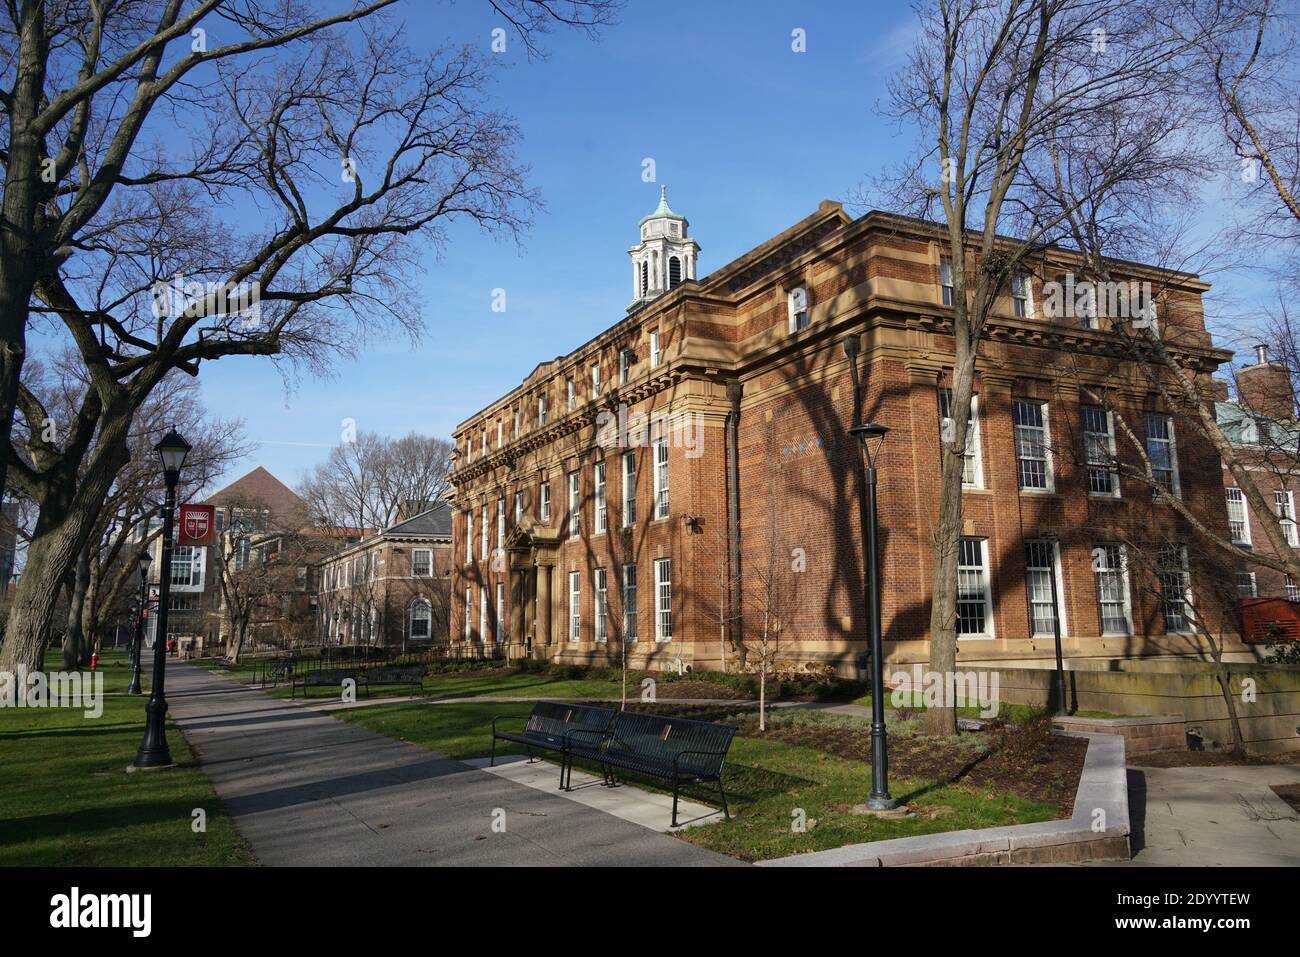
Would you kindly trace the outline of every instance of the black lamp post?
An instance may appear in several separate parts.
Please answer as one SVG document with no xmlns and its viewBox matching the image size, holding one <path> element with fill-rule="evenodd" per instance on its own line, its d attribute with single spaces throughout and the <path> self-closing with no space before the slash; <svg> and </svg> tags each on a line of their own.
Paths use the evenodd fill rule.
<svg viewBox="0 0 1300 957">
<path fill-rule="evenodd" d="M 148 605 L 147 596 L 148 581 L 152 560 L 146 545 L 141 551 L 138 561 L 140 577 L 140 595 L 136 608 L 136 617 L 131 656 L 132 675 L 127 694 L 141 694 L 141 656 L 145 617 Z"/>
<path fill-rule="evenodd" d="M 886 728 L 884 714 L 883 655 L 881 629 L 876 462 L 888 428 L 877 424 L 861 424 L 853 427 L 848 431 L 858 439 L 861 448 L 866 510 L 862 520 L 866 535 L 866 601 L 872 670 L 872 712 L 871 735 L 872 765 L 872 789 L 865 808 L 874 811 L 894 810 L 898 803 L 889 795 Z"/>
<path fill-rule="evenodd" d="M 158 602 L 151 695 L 146 707 L 147 718 L 145 732 L 134 762 L 135 768 L 153 768 L 173 765 L 165 735 L 165 720 L 167 709 L 164 689 L 167 621 L 173 548 L 172 537 L 177 486 L 181 470 L 191 446 L 173 429 L 155 447 L 162 462 L 166 493 L 164 504 Z"/>
</svg>

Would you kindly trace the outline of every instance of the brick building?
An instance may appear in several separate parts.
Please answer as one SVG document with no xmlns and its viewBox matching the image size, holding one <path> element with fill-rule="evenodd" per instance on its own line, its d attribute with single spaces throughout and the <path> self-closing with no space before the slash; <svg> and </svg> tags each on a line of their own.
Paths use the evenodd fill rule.
<svg viewBox="0 0 1300 957">
<path fill-rule="evenodd" d="M 318 568 L 316 602 L 320 639 L 328 644 L 369 644 L 396 647 L 446 642 L 448 634 L 452 539 L 450 505 L 442 503 L 403 518 L 410 510 L 399 510 L 395 524 L 337 551 L 322 560 Z"/>
<path fill-rule="evenodd" d="M 1239 459 L 1252 473 L 1257 486 L 1280 520 L 1284 535 L 1293 546 L 1300 547 L 1300 533 L 1297 529 L 1296 508 L 1300 493 L 1297 452 L 1300 442 L 1300 425 L 1296 418 L 1295 396 L 1289 370 L 1284 363 L 1269 360 L 1267 346 L 1256 347 L 1256 362 L 1237 371 L 1237 400 L 1216 402 L 1216 420 L 1236 449 Z M 1232 542 L 1271 555 L 1276 554 L 1262 528 L 1260 517 L 1251 509 L 1235 480 L 1225 467 L 1223 474 Z M 1263 567 L 1240 565 L 1236 570 L 1237 590 L 1241 598 L 1283 598 L 1300 604 L 1300 585 L 1281 572 Z"/>
<path fill-rule="evenodd" d="M 703 279 L 695 273 L 698 245 L 664 198 L 640 224 L 629 314 L 572 351 L 538 365 L 521 384 L 455 428 L 452 642 L 504 639 L 512 652 L 575 662 L 618 660 L 623 636 L 636 666 L 735 668 L 767 627 L 783 666 L 858 669 L 865 646 L 861 531 L 858 519 L 857 447 L 846 431 L 859 419 L 889 426 L 880 464 L 883 618 L 887 655 L 896 663 L 926 659 L 942 422 L 953 353 L 944 232 L 935 225 L 876 211 L 854 220 L 834 201 Z M 1215 528 L 1226 529 L 1224 490 L 1217 456 L 1190 428 L 1183 436 L 1141 370 L 1130 368 L 1098 309 L 1078 317 L 1046 317 L 1044 284 L 1074 270 L 1070 252 L 1049 249 L 1006 291 L 982 345 L 961 543 L 958 661 L 1050 660 L 1054 614 L 1059 614 L 1068 658 L 1199 654 L 1204 650 L 1185 619 L 1200 569 L 1181 519 L 1116 469 L 1129 460 L 1117 435 L 1117 415 L 1141 437 L 1165 481 Z M 1211 374 L 1231 353 L 1215 348 L 1204 326 L 1200 298 L 1208 286 L 1196 277 L 1119 263 L 1132 279 L 1158 283 L 1160 333 L 1212 399 Z M 1155 536 L 1173 546 L 1155 592 L 1130 568 L 1131 543 Z M 862 385 L 854 390 L 852 350 Z"/>
</svg>

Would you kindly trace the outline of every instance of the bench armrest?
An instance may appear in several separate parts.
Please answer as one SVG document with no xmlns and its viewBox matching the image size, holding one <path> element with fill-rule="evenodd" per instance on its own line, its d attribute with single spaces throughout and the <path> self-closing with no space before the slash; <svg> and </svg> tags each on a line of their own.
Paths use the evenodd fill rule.
<svg viewBox="0 0 1300 957">
<path fill-rule="evenodd" d="M 518 720 L 517 716 L 506 714 L 501 714 L 492 718 L 492 732 L 495 736 L 497 729 L 497 721 L 504 719 L 513 719 Z"/>
<path fill-rule="evenodd" d="M 688 755 L 705 756 L 718 756 L 725 757 L 728 749 L 716 751 L 706 751 L 696 750 L 682 751 L 675 755 L 672 763 L 675 777 L 679 772 L 679 763 L 681 758 Z"/>
</svg>

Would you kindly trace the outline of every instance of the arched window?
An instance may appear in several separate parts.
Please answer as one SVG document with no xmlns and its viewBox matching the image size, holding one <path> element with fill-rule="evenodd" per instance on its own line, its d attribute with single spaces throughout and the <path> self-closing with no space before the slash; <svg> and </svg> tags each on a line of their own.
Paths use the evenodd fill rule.
<svg viewBox="0 0 1300 957">
<path fill-rule="evenodd" d="M 417 599 L 411 604 L 409 613 L 410 625 L 410 640 L 428 640 L 431 636 L 431 607 L 428 601 L 424 599 Z"/>
<path fill-rule="evenodd" d="M 669 260 L 669 288 L 671 289 L 680 283 L 681 279 L 681 263 L 679 257 L 673 255 Z"/>
</svg>

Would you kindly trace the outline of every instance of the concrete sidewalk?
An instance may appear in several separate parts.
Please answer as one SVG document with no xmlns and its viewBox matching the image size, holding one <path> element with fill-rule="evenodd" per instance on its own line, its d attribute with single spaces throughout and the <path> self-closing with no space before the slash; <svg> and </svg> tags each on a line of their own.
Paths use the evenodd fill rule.
<svg viewBox="0 0 1300 957">
<path fill-rule="evenodd" d="M 1161 768 L 1132 767 L 1128 772 L 1135 855 L 1128 866 L 1300 866 L 1300 816 L 1269 789 L 1272 784 L 1300 783 L 1300 764 Z"/>
<path fill-rule="evenodd" d="M 604 866 L 725 865 L 738 862 L 567 799 L 525 786 L 331 717 L 302 703 L 271 698 L 230 679 L 184 663 L 169 662 L 167 678 L 170 713 L 199 757 L 202 766 L 260 863 L 268 865 L 353 866 L 456 865 L 549 865 Z M 497 834 L 492 825 L 504 815 L 505 830 Z"/>
</svg>

